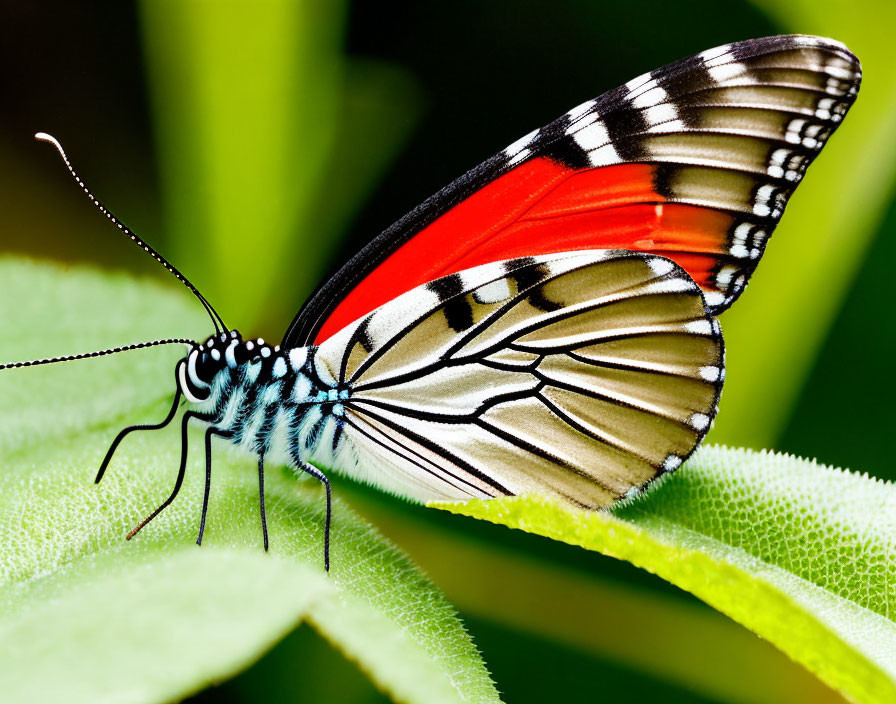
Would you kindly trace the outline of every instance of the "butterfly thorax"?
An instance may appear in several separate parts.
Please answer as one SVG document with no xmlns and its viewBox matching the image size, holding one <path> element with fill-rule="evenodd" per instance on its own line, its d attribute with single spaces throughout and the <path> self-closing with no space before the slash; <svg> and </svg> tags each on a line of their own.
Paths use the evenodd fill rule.
<svg viewBox="0 0 896 704">
<path fill-rule="evenodd" d="M 266 344 L 262 339 L 244 340 L 233 331 L 214 336 L 195 346 L 178 365 L 178 380 L 182 391 L 195 408 L 218 433 L 250 453 L 295 466 L 304 461 L 329 461 L 341 446 L 344 403 L 349 397 L 349 389 L 338 384 L 329 370 L 316 355 L 315 346 L 284 349 Z"/>
</svg>

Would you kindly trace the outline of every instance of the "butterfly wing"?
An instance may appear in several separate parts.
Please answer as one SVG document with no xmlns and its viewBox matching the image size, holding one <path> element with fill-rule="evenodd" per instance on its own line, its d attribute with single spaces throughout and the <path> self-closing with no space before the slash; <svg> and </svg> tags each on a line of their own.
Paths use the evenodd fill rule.
<svg viewBox="0 0 896 704">
<path fill-rule="evenodd" d="M 315 292 L 293 321 L 282 342 L 287 348 L 321 341 L 376 307 L 425 282 L 487 262 L 559 251 L 616 248 L 657 253 L 678 262 L 703 289 L 710 309 L 717 314 L 733 303 L 752 273 L 796 185 L 855 99 L 861 76 L 858 60 L 840 42 L 793 34 L 746 41 L 719 47 L 655 70 L 574 109 L 540 130 L 534 131 L 449 185 L 373 240 Z"/>
<path fill-rule="evenodd" d="M 722 341 L 717 322 L 705 310 L 700 290 L 682 269 L 668 259 L 625 251 L 586 251 L 495 262 L 441 278 L 404 294 L 333 335 L 316 350 L 316 358 L 350 394 L 341 407 L 340 431 L 331 442 L 322 442 L 314 461 L 395 493 L 421 501 L 535 493 L 552 496 L 586 507 L 606 506 L 664 472 L 676 469 L 701 440 L 714 416 L 724 374 Z"/>
</svg>

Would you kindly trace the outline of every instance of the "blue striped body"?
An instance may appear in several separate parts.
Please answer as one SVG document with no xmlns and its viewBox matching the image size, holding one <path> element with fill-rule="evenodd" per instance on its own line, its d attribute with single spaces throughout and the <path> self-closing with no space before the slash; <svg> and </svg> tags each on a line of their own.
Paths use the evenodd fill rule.
<svg viewBox="0 0 896 704">
<path fill-rule="evenodd" d="M 297 467 L 304 462 L 330 467 L 343 444 L 343 403 L 349 396 L 348 388 L 340 388 L 326 367 L 316 359 L 316 347 L 300 348 L 280 352 L 279 348 L 268 346 L 261 340 L 246 342 L 234 337 L 223 342 L 212 337 L 187 357 L 180 375 L 182 388 L 197 412 L 203 414 L 205 421 L 246 451 L 272 461 Z"/>
</svg>

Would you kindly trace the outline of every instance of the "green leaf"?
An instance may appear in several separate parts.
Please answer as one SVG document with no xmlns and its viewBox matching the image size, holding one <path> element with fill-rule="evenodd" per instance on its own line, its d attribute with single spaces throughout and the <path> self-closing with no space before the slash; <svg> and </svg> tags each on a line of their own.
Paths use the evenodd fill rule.
<svg viewBox="0 0 896 704">
<path fill-rule="evenodd" d="M 681 470 L 659 482 L 642 497 L 611 512 L 589 512 L 530 497 L 436 505 L 441 508 L 536 533 L 632 562 L 692 593 L 770 641 L 849 698 L 863 702 L 890 702 L 896 698 L 896 625 L 893 620 L 896 591 L 896 490 L 892 484 L 787 456 L 714 447 L 702 448 Z"/>
<path fill-rule="evenodd" d="M 422 574 L 337 496 L 334 506 L 331 574 L 323 573 L 323 492 L 315 482 L 299 481 L 285 468 L 267 467 L 266 486 L 271 553 L 262 552 L 254 462 L 222 443 L 216 444 L 211 505 L 203 548 L 195 546 L 204 471 L 201 432 L 192 432 L 187 480 L 177 500 L 130 543 L 123 536 L 170 493 L 181 447 L 177 428 L 131 435 L 121 446 L 101 485 L 92 480 L 108 444 L 123 425 L 163 418 L 173 390 L 173 365 L 182 351 L 169 346 L 67 364 L 6 371 L 0 374 L 0 455 L 4 467 L 0 477 L 0 653 L 0 677 L 5 701 L 152 702 L 179 699 L 244 669 L 301 622 L 309 623 L 398 702 L 499 701 L 480 658 L 450 605 Z M 153 284 L 79 270 L 66 271 L 15 260 L 0 260 L 0 360 L 14 360 L 68 353 L 165 336 L 203 335 L 208 324 L 186 293 Z"/>
<path fill-rule="evenodd" d="M 574 554 L 585 551 L 530 534 L 513 535 L 505 526 L 410 506 L 397 510 L 394 502 L 346 484 L 353 505 L 403 549 L 430 575 L 461 613 L 466 623 L 471 621 L 490 668 L 511 702 L 520 691 L 522 681 L 534 686 L 544 678 L 535 673 L 514 679 L 513 665 L 515 641 L 512 635 L 497 647 L 482 623 L 513 633 L 526 633 L 559 654 L 571 651 L 592 659 L 598 669 L 590 679 L 585 665 L 580 673 L 582 691 L 590 691 L 603 663 L 634 673 L 663 692 L 682 690 L 707 701 L 731 704 L 789 704 L 800 702 L 843 704 L 843 698 L 775 647 L 722 614 L 646 574 L 638 575 L 635 567 L 597 555 Z M 612 701 L 614 692 L 638 699 L 623 683 L 600 682 L 607 699 Z M 661 652 L 663 657 L 644 656 Z M 566 691 L 577 689 L 570 682 Z"/>
</svg>

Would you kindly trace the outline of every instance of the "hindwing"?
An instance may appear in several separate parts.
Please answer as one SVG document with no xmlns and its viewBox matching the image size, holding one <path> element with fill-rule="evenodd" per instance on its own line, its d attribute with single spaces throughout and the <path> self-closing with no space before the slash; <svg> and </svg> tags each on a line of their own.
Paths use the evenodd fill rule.
<svg viewBox="0 0 896 704">
<path fill-rule="evenodd" d="M 382 306 L 324 342 L 315 353 L 349 395 L 343 404 L 343 442 L 352 443 L 356 466 L 341 469 L 384 488 L 422 501 L 536 493 L 591 507 L 605 506 L 641 487 L 662 472 L 676 469 L 703 438 L 714 415 L 724 375 L 723 346 L 718 323 L 706 312 L 700 290 L 682 269 L 666 258 L 623 251 L 586 251 L 517 259 L 480 266 L 427 283 Z"/>
</svg>

